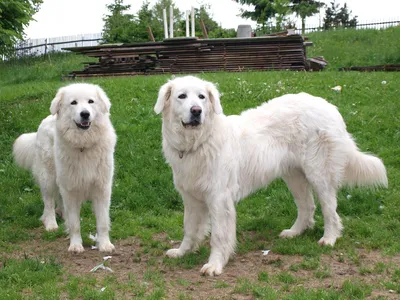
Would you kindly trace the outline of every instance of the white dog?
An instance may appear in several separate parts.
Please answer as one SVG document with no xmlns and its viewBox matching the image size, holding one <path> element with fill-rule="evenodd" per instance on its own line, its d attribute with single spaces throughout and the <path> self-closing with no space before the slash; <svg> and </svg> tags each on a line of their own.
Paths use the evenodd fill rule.
<svg viewBox="0 0 400 300">
<path fill-rule="evenodd" d="M 97 239 L 99 250 L 109 252 L 115 249 L 109 238 L 109 212 L 112 182 L 114 168 L 113 155 L 116 142 L 116 134 L 109 118 L 109 111 L 111 104 L 107 96 L 99 86 L 88 84 L 79 83 L 60 88 L 50 107 L 51 115 L 43 120 L 36 133 L 23 134 L 15 141 L 13 151 L 16 162 L 21 166 L 32 171 L 35 178 L 40 186 L 44 204 L 44 211 L 41 218 L 47 231 L 55 230 L 58 228 L 55 215 L 55 204 L 59 199 L 61 194 L 64 210 L 64 215 L 70 238 L 70 245 L 68 251 L 79 252 L 84 251 L 80 230 L 80 211 L 82 202 L 86 200 L 92 200 L 96 217 Z"/>
<path fill-rule="evenodd" d="M 179 257 L 190 251 L 194 251 L 207 233 L 209 221 L 211 225 L 211 253 L 208 263 L 202 267 L 201 272 L 212 276 L 220 274 L 234 250 L 236 242 L 236 220 L 235 203 L 278 177 L 282 177 L 293 195 L 298 209 L 297 219 L 290 229 L 283 230 L 280 236 L 290 238 L 299 235 L 314 224 L 314 209 L 313 190 L 315 191 L 321 204 L 325 224 L 323 237 L 319 240 L 319 244 L 333 246 L 336 240 L 341 235 L 342 225 L 336 210 L 337 206 L 336 192 L 343 185 L 378 185 L 387 186 L 386 170 L 380 158 L 360 152 L 347 129 L 338 109 L 323 99 L 305 93 L 286 95 L 272 100 L 254 109 L 247 110 L 239 116 L 225 116 L 222 112 L 218 91 L 212 83 L 201 80 L 195 77 L 188 76 L 174 79 L 162 86 L 154 109 L 156 113 L 163 113 L 163 152 L 173 171 L 175 186 L 183 198 L 184 204 L 184 238 L 179 248 L 167 250 L 166 256 Z"/>
</svg>

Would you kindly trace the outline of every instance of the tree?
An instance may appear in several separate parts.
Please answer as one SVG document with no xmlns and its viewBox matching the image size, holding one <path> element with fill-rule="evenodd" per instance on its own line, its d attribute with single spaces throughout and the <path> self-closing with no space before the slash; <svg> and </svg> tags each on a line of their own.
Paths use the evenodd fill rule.
<svg viewBox="0 0 400 300">
<path fill-rule="evenodd" d="M 261 28 L 263 32 L 267 26 L 269 20 L 275 16 L 276 12 L 273 6 L 274 0 L 234 0 L 241 4 L 251 5 L 254 6 L 254 10 L 245 10 L 241 9 L 241 17 L 252 20 L 257 22 L 257 23 Z"/>
<path fill-rule="evenodd" d="M 103 38 L 104 42 L 109 43 L 125 43 L 132 42 L 134 38 L 135 27 L 134 18 L 133 14 L 126 14 L 125 12 L 130 9 L 130 5 L 124 5 L 122 0 L 116 0 L 111 4 L 105 5 L 110 12 L 110 15 L 106 15 L 103 19 L 104 23 L 103 32 Z"/>
<path fill-rule="evenodd" d="M 152 12 L 149 7 L 149 2 L 145 1 L 142 5 L 140 9 L 135 17 L 134 23 L 134 41 L 138 42 L 147 41 L 149 40 L 147 29 L 147 27 L 151 27 L 154 23 L 154 19 L 152 13 Z"/>
<path fill-rule="evenodd" d="M 0 0 L 0 54 L 5 55 L 11 54 L 13 52 L 15 43 L 19 40 L 23 40 L 24 34 L 24 27 L 28 25 L 30 21 L 34 20 L 33 16 L 39 9 L 43 1 L 41 0 L 20 0 L 6 1 Z"/>
<path fill-rule="evenodd" d="M 250 19 L 257 22 L 258 27 L 257 31 L 263 34 L 269 31 L 280 31 L 286 27 L 288 21 L 287 16 L 292 12 L 291 7 L 291 0 L 234 0 L 241 4 L 251 5 L 254 6 L 254 10 L 241 10 L 241 16 L 244 18 Z M 272 25 L 272 20 L 275 20 L 275 26 Z"/>
<path fill-rule="evenodd" d="M 163 9 L 167 9 L 168 25 L 169 23 L 169 7 L 173 6 L 174 24 L 174 36 L 181 36 L 185 35 L 180 28 L 180 23 L 183 15 L 179 9 L 175 5 L 174 0 L 158 0 L 155 4 L 151 11 L 152 11 L 153 19 L 152 28 L 153 34 L 156 40 L 164 40 L 163 13 Z"/>
<path fill-rule="evenodd" d="M 275 31 L 282 31 L 284 28 L 287 20 L 286 16 L 291 13 L 290 2 L 289 0 L 276 0 L 272 3 L 272 7 L 275 12 L 276 12 L 275 17 L 276 20 Z"/>
<path fill-rule="evenodd" d="M 305 21 L 307 17 L 310 17 L 317 13 L 318 13 L 319 9 L 325 5 L 323 2 L 311 0 L 291 0 L 292 4 L 292 11 L 295 12 L 296 16 L 301 18 L 302 28 L 302 34 L 306 33 L 305 32 Z"/>
<path fill-rule="evenodd" d="M 204 24 L 208 34 L 208 38 L 227 38 L 236 37 L 236 29 L 224 29 L 214 20 L 210 11 L 211 5 L 201 5 L 200 8 L 194 8 L 195 22 L 195 30 L 196 28 L 195 36 L 203 36 L 203 34 L 200 23 L 200 20 L 202 20 Z M 186 32 L 186 20 L 185 18 L 181 20 L 179 26 L 181 31 Z"/>
<path fill-rule="evenodd" d="M 347 7 L 347 6 L 346 2 L 342 8 L 340 8 L 339 12 L 336 16 L 339 24 L 344 27 L 356 27 L 358 21 L 357 20 L 357 16 L 356 16 L 351 19 L 350 18 L 352 11 L 349 11 Z"/>
<path fill-rule="evenodd" d="M 357 24 L 357 16 L 356 16 L 351 19 L 350 20 L 351 11 L 348 10 L 346 2 L 343 7 L 339 8 L 339 4 L 336 4 L 334 0 L 332 3 L 331 1 L 331 6 L 327 8 L 325 12 L 324 23 L 324 29 L 336 28 L 341 27 L 355 27 Z"/>
</svg>

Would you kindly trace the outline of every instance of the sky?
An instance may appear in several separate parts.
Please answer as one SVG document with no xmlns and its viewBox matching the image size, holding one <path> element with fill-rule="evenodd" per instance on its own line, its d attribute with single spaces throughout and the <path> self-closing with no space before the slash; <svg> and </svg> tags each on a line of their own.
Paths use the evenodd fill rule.
<svg viewBox="0 0 400 300">
<path fill-rule="evenodd" d="M 31 39 L 40 38 L 46 38 L 75 35 L 94 33 L 99 33 L 102 31 L 104 14 L 107 14 L 106 4 L 113 2 L 112 0 L 44 0 L 40 10 L 34 17 L 36 21 L 31 22 L 25 31 L 26 37 Z M 336 0 L 336 3 L 342 4 L 346 2 L 353 14 L 358 16 L 359 23 L 379 21 L 400 21 L 400 0 L 381 0 L 377 1 L 367 0 Z M 236 28 L 240 24 L 248 24 L 255 27 L 255 23 L 250 20 L 243 19 L 238 16 L 240 12 L 241 5 L 231 0 L 173 0 L 177 7 L 183 12 L 191 8 L 191 6 L 198 7 L 202 4 L 210 4 L 213 18 L 225 28 Z M 318 26 L 320 20 L 322 21 L 324 14 L 323 10 L 322 13 L 306 20 L 307 27 Z M 143 0 L 124 0 L 124 4 L 131 4 L 131 13 L 135 13 L 141 6 Z M 150 0 L 150 7 L 158 0 Z M 329 4 L 329 0 L 323 1 Z"/>
</svg>

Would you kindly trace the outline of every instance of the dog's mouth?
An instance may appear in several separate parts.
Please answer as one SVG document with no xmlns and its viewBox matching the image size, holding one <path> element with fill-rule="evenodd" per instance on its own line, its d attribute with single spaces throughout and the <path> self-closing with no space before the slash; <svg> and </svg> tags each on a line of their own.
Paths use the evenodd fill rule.
<svg viewBox="0 0 400 300">
<path fill-rule="evenodd" d="M 91 124 L 92 123 L 88 121 L 84 121 L 80 123 L 75 122 L 78 128 L 85 130 L 89 129 Z"/>
<path fill-rule="evenodd" d="M 202 123 L 198 120 L 191 120 L 190 122 L 186 123 L 182 121 L 181 122 L 184 128 L 185 128 L 189 129 L 198 127 Z"/>
</svg>

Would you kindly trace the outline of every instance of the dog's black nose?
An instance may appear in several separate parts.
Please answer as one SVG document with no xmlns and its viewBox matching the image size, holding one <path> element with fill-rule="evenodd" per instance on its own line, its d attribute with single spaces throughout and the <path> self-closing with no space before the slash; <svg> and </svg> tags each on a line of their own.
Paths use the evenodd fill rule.
<svg viewBox="0 0 400 300">
<path fill-rule="evenodd" d="M 90 116 L 90 112 L 86 110 L 85 110 L 81 112 L 80 115 L 82 118 L 83 119 L 88 119 Z"/>
<path fill-rule="evenodd" d="M 190 111 L 193 116 L 200 116 L 200 115 L 202 112 L 202 108 L 198 106 L 192 106 L 190 110 Z"/>
</svg>

